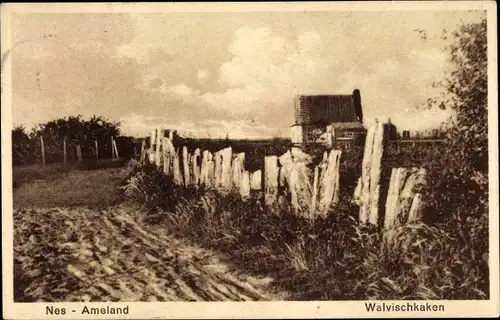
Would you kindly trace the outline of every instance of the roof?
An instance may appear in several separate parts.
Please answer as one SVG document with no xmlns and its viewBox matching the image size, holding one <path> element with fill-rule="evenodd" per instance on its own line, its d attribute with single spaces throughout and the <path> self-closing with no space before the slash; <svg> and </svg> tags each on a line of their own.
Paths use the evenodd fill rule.
<svg viewBox="0 0 500 320">
<path fill-rule="evenodd" d="M 357 121 L 352 121 L 354 122 L 339 122 L 333 123 L 331 124 L 334 129 L 361 129 L 365 130 L 365 128 L 361 122 Z"/>
<path fill-rule="evenodd" d="M 295 117 L 296 123 L 301 124 L 328 123 L 347 122 L 355 122 L 359 121 L 356 111 L 353 95 L 301 95 L 296 96 L 295 105 Z"/>
</svg>

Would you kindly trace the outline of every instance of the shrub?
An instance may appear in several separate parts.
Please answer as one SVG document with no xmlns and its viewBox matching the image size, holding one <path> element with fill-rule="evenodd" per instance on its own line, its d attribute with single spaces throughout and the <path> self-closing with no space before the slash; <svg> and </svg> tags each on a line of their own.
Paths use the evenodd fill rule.
<svg viewBox="0 0 500 320">
<path fill-rule="evenodd" d="M 143 205 L 149 210 L 164 209 L 169 209 L 174 207 L 178 198 L 175 196 L 173 180 L 171 177 L 165 175 L 154 166 L 156 165 L 147 163 L 143 166 L 132 167 L 129 174 L 125 179 L 123 184 L 121 187 L 126 198 L 137 202 Z"/>
</svg>

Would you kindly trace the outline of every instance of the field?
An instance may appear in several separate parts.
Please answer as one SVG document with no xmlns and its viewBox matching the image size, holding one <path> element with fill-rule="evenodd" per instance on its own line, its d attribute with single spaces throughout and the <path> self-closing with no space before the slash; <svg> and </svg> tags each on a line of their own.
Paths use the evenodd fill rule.
<svg viewBox="0 0 500 320">
<path fill-rule="evenodd" d="M 15 301 L 209 301 L 235 301 L 283 299 L 283 294 L 277 295 L 267 287 L 271 279 L 246 276 L 233 268 L 222 255 L 190 244 L 169 234 L 163 226 L 144 223 L 144 214 L 138 206 L 123 201 L 117 187 L 127 172 L 127 168 L 77 168 L 69 166 L 52 165 L 47 167 L 35 166 L 15 168 L 14 217 Z"/>
<path fill-rule="evenodd" d="M 15 208 L 24 208 L 37 207 L 48 208 L 58 206 L 74 206 L 87 205 L 95 207 L 104 207 L 113 204 L 118 198 L 118 193 L 117 185 L 119 184 L 123 171 L 121 167 L 124 164 L 107 161 L 99 164 L 100 168 L 90 163 L 85 163 L 80 165 L 72 164 L 65 165 L 60 163 L 47 165 L 46 167 L 39 165 L 34 165 L 15 167 L 13 171 L 13 180 L 14 190 L 13 199 Z"/>
</svg>

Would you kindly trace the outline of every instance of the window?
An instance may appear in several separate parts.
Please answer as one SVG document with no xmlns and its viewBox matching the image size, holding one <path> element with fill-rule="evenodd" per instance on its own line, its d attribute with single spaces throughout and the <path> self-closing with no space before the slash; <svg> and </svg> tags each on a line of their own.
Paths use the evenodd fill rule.
<svg viewBox="0 0 500 320">
<path fill-rule="evenodd" d="M 342 150 L 347 152 L 350 151 L 351 147 L 351 143 L 348 141 L 342 141 L 341 146 L 341 148 Z"/>
</svg>

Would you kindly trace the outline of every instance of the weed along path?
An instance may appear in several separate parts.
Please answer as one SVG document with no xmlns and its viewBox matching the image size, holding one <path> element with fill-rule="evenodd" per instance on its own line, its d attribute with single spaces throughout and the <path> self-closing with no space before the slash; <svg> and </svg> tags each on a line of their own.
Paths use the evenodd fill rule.
<svg viewBox="0 0 500 320">
<path fill-rule="evenodd" d="M 284 300 L 285 295 L 269 293 L 270 279 L 258 279 L 233 271 L 212 252 L 188 244 L 167 234 L 159 227 L 140 223 L 138 210 L 120 204 L 100 211 L 83 207 L 35 209 L 18 209 L 14 210 L 15 289 L 16 301 L 153 301 L 237 301 Z"/>
</svg>

